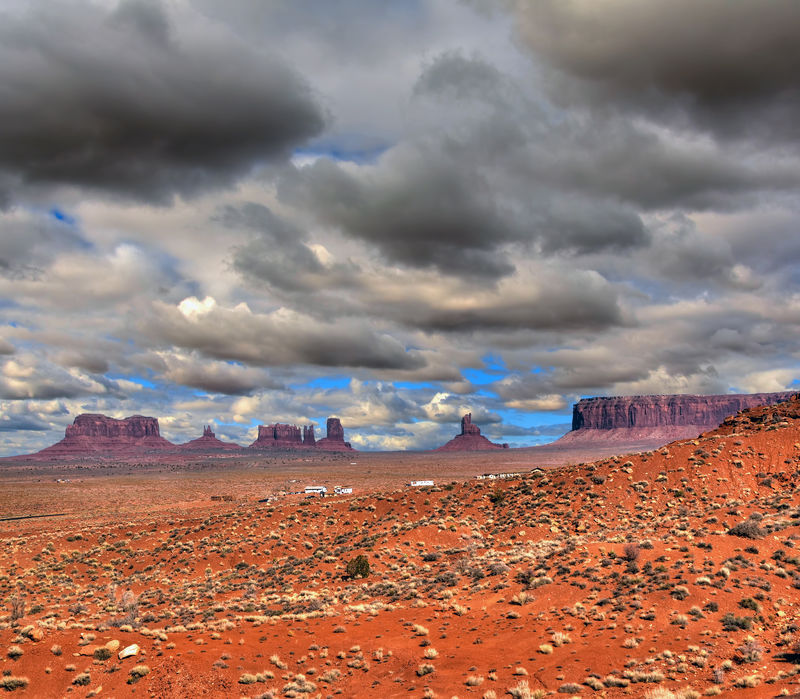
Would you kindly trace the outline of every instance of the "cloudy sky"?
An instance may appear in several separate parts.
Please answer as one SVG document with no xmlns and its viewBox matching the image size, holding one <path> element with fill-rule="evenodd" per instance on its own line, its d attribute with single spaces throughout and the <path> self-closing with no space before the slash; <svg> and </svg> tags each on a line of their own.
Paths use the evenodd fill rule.
<svg viewBox="0 0 800 699">
<path fill-rule="evenodd" d="M 800 4 L 793 0 L 463 0 L 225 0 L 4 0 L 0 6 L 0 455 L 28 452 L 53 443 L 79 412 L 158 416 L 164 436 L 178 443 L 198 436 L 204 423 L 215 423 L 218 436 L 249 444 L 258 424 L 278 421 L 323 426 L 327 415 L 338 415 L 358 449 L 425 448 L 450 439 L 467 409 L 490 438 L 524 446 L 550 441 L 568 429 L 572 401 L 591 395 L 776 391 L 798 386 L 800 311 Z"/>
</svg>

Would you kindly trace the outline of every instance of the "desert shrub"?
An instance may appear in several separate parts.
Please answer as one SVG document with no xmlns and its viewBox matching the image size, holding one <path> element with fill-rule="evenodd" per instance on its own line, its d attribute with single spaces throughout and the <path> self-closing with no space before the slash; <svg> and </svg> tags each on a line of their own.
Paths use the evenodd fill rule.
<svg viewBox="0 0 800 699">
<path fill-rule="evenodd" d="M 590 676 L 585 679 L 583 683 L 588 686 L 592 689 L 596 691 L 602 690 L 605 687 L 602 681 L 595 677 Z"/>
<path fill-rule="evenodd" d="M 27 687 L 29 680 L 27 677 L 19 677 L 11 675 L 0 677 L 0 688 L 1 688 L 7 691 L 13 691 L 17 689 Z"/>
<path fill-rule="evenodd" d="M 682 600 L 686 599 L 689 595 L 689 591 L 687 587 L 682 585 L 680 585 L 673 588 L 670 593 L 672 597 L 678 600 Z"/>
<path fill-rule="evenodd" d="M 752 518 L 735 525 L 728 530 L 728 534 L 744 538 L 755 539 L 761 538 L 765 535 L 765 531 L 760 526 L 757 520 Z"/>
<path fill-rule="evenodd" d="M 21 618 L 25 615 L 25 597 L 15 596 L 10 598 L 9 603 L 11 614 L 11 621 L 14 622 Z"/>
<path fill-rule="evenodd" d="M 640 556 L 640 546 L 636 543 L 629 543 L 624 546 L 622 558 L 626 561 L 631 562 L 636 562 Z"/>
<path fill-rule="evenodd" d="M 7 656 L 14 660 L 15 660 L 22 656 L 24 652 L 18 645 L 13 645 L 9 647 L 7 652 Z"/>
<path fill-rule="evenodd" d="M 91 678 L 89 673 L 84 672 L 84 673 L 79 674 L 73 679 L 72 684 L 79 686 L 87 686 L 91 682 Z"/>
<path fill-rule="evenodd" d="M 133 684 L 139 681 L 143 677 L 149 674 L 150 670 L 149 666 L 142 664 L 135 666 L 129 671 L 129 676 L 127 682 L 129 684 Z"/>
<path fill-rule="evenodd" d="M 243 684 L 247 685 L 250 684 L 255 684 L 258 680 L 257 676 L 249 673 L 245 673 L 240 676 L 238 683 Z"/>
<path fill-rule="evenodd" d="M 746 630 L 750 630 L 752 626 L 752 619 L 748 617 L 738 617 L 728 611 L 722 618 L 721 623 L 722 621 L 723 630 L 728 631 L 735 631 L 739 629 Z"/>
<path fill-rule="evenodd" d="M 111 657 L 112 653 L 108 648 L 104 647 L 100 647 L 94 651 L 93 656 L 96 660 L 103 661 L 107 660 Z"/>
<path fill-rule="evenodd" d="M 419 665 L 416 671 L 416 674 L 421 677 L 425 675 L 433 673 L 435 671 L 435 667 L 432 664 L 426 663 Z"/>
<path fill-rule="evenodd" d="M 496 490 L 488 495 L 489 500 L 496 506 L 501 505 L 506 498 L 506 493 L 501 490 Z"/>
<path fill-rule="evenodd" d="M 748 637 L 743 644 L 736 649 L 739 662 L 744 663 L 753 663 L 758 662 L 761 658 L 764 650 L 758 641 L 751 637 Z"/>
<path fill-rule="evenodd" d="M 348 578 L 367 578 L 370 574 L 370 566 L 367 556 L 360 554 L 348 562 L 346 566 L 346 574 Z"/>
<path fill-rule="evenodd" d="M 570 682 L 562 685 L 557 689 L 558 693 L 571 694 L 576 693 L 581 691 L 581 687 L 579 684 Z"/>
<path fill-rule="evenodd" d="M 749 609 L 753 611 L 758 612 L 760 608 L 759 604 L 753 599 L 749 597 L 743 599 L 738 603 L 740 607 L 745 609 Z"/>
</svg>

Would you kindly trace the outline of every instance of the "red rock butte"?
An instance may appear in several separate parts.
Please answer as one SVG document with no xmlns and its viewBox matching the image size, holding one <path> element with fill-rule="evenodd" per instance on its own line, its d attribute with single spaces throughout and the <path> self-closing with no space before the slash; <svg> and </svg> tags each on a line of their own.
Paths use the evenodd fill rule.
<svg viewBox="0 0 800 699">
<path fill-rule="evenodd" d="M 117 419 L 98 414 L 81 414 L 75 418 L 72 425 L 67 426 L 64 439 L 55 444 L 40 451 L 35 455 L 44 458 L 67 458 L 90 454 L 102 455 L 107 454 L 117 456 L 151 451 L 170 450 L 176 448 L 173 444 L 160 436 L 159 426 L 157 418 L 136 415 L 121 419 Z"/>
<path fill-rule="evenodd" d="M 258 437 L 249 447 L 255 449 L 300 449 L 307 448 L 331 451 L 354 451 L 349 443 L 344 441 L 344 431 L 340 419 L 331 417 L 327 421 L 327 436 L 319 440 L 315 439 L 313 426 L 304 426 L 301 433 L 301 428 L 295 425 L 277 423 L 269 425 L 259 425 L 258 430 Z"/>
<path fill-rule="evenodd" d="M 232 450 L 241 449 L 240 445 L 230 442 L 225 442 L 216 438 L 215 434 L 210 425 L 203 427 L 203 432 L 202 436 L 186 443 L 180 445 L 179 449 L 190 451 L 195 451 L 203 453 L 221 450 Z"/>
<path fill-rule="evenodd" d="M 497 444 L 492 442 L 485 437 L 481 435 L 480 428 L 472 422 L 472 415 L 469 413 L 463 416 L 461 420 L 461 433 L 442 446 L 438 447 L 435 451 L 478 451 L 508 448 L 508 444 Z"/>
<path fill-rule="evenodd" d="M 316 444 L 317 448 L 323 449 L 329 451 L 354 451 L 350 443 L 344 440 L 344 429 L 339 418 L 331 417 L 327 419 L 326 428 L 326 437 L 319 440 Z"/>
<path fill-rule="evenodd" d="M 581 400 L 573 406 L 572 430 L 555 442 L 553 446 L 575 446 L 583 444 L 598 443 L 640 444 L 654 447 L 676 440 L 695 438 L 702 433 L 715 428 L 728 417 L 746 409 L 783 402 L 791 398 L 796 392 L 778 392 L 774 393 L 712 395 L 703 396 L 686 394 L 615 397 L 596 397 Z"/>
</svg>

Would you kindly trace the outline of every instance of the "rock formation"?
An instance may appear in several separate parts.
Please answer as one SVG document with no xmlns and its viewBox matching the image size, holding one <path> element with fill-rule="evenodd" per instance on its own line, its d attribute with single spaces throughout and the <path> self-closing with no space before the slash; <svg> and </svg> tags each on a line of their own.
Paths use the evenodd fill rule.
<svg viewBox="0 0 800 699">
<path fill-rule="evenodd" d="M 316 444 L 317 448 L 323 449 L 329 451 L 349 451 L 353 450 L 349 442 L 344 442 L 344 430 L 339 418 L 331 417 L 327 419 L 326 428 L 326 437 L 319 440 Z"/>
<path fill-rule="evenodd" d="M 250 446 L 250 448 L 303 448 L 303 440 L 299 426 L 279 423 L 267 425 L 259 425 L 257 438 Z"/>
<path fill-rule="evenodd" d="M 478 451 L 508 448 L 508 444 L 497 444 L 492 442 L 485 437 L 481 435 L 480 428 L 472 422 L 472 415 L 469 413 L 463 416 L 461 420 L 461 433 L 445 444 L 437 448 L 435 451 Z"/>
<path fill-rule="evenodd" d="M 727 417 L 745 409 L 763 405 L 769 405 L 789 399 L 794 392 L 717 395 L 661 395 L 614 397 L 599 397 L 580 400 L 573 408 L 572 431 L 553 444 L 564 445 L 593 441 L 626 444 L 636 443 L 650 448 L 675 440 L 693 438 L 704 432 L 716 427 Z"/>
<path fill-rule="evenodd" d="M 202 452 L 211 452 L 221 450 L 225 450 L 240 449 L 241 447 L 237 444 L 223 441 L 216 438 L 215 434 L 210 425 L 204 426 L 202 437 L 197 438 L 186 443 L 179 445 L 180 449 L 184 450 Z"/>
<path fill-rule="evenodd" d="M 64 439 L 57 443 L 38 452 L 35 457 L 60 459 L 67 458 L 76 458 L 83 455 L 116 456 L 152 451 L 174 450 L 175 446 L 160 436 L 159 426 L 157 418 L 136 415 L 121 419 L 117 419 L 98 414 L 81 414 L 75 418 L 72 425 L 67 426 Z"/>
<path fill-rule="evenodd" d="M 315 446 L 316 444 L 314 429 L 313 424 L 308 426 L 304 426 L 303 431 L 303 444 L 306 446 Z"/>
</svg>

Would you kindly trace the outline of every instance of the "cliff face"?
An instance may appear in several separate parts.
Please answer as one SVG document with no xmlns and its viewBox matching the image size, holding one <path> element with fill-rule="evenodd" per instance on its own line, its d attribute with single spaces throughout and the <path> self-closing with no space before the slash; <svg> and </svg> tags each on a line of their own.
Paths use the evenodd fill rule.
<svg viewBox="0 0 800 699">
<path fill-rule="evenodd" d="M 253 448 L 295 448 L 304 446 L 301 432 L 299 427 L 294 425 L 276 423 L 269 425 L 259 425 L 258 430 L 258 436 L 255 442 L 250 445 Z"/>
<path fill-rule="evenodd" d="M 332 417 L 327 419 L 326 428 L 326 437 L 316 442 L 316 447 L 329 451 L 349 451 L 353 450 L 349 442 L 344 442 L 344 430 L 339 418 Z"/>
<path fill-rule="evenodd" d="M 692 426 L 716 427 L 727 417 L 741 410 L 762 405 L 769 405 L 789 399 L 793 392 L 772 393 L 701 396 L 695 395 L 658 395 L 583 399 L 574 405 L 572 430 Z"/>
<path fill-rule="evenodd" d="M 45 458 L 67 458 L 85 455 L 106 455 L 117 456 L 142 452 L 174 449 L 174 445 L 161 437 L 157 418 L 136 415 L 122 419 L 117 419 L 97 414 L 83 414 L 76 417 L 72 425 L 66 428 L 64 439 L 57 443 L 39 452 L 35 456 Z"/>
<path fill-rule="evenodd" d="M 553 444 L 562 445 L 596 442 L 616 443 L 646 449 L 655 447 L 674 440 L 695 438 L 702 433 L 715 428 L 727 417 L 746 409 L 764 405 L 772 405 L 789 399 L 795 392 L 715 395 L 708 396 L 688 395 L 660 395 L 592 398 L 581 400 L 573 406 L 572 431 Z"/>
<path fill-rule="evenodd" d="M 485 437 L 481 435 L 480 428 L 472 422 L 471 412 L 463 416 L 461 420 L 461 433 L 445 444 L 437 448 L 435 451 L 478 451 L 508 448 L 507 444 L 500 445 L 492 442 Z"/>
<path fill-rule="evenodd" d="M 308 449 L 320 449 L 330 451 L 352 451 L 351 445 L 344 441 L 344 430 L 338 418 L 327 418 L 327 437 L 316 440 L 313 426 L 305 426 L 301 428 L 295 425 L 277 423 L 270 425 L 260 425 L 258 429 L 258 437 L 250 446 L 251 448 Z"/>
</svg>

